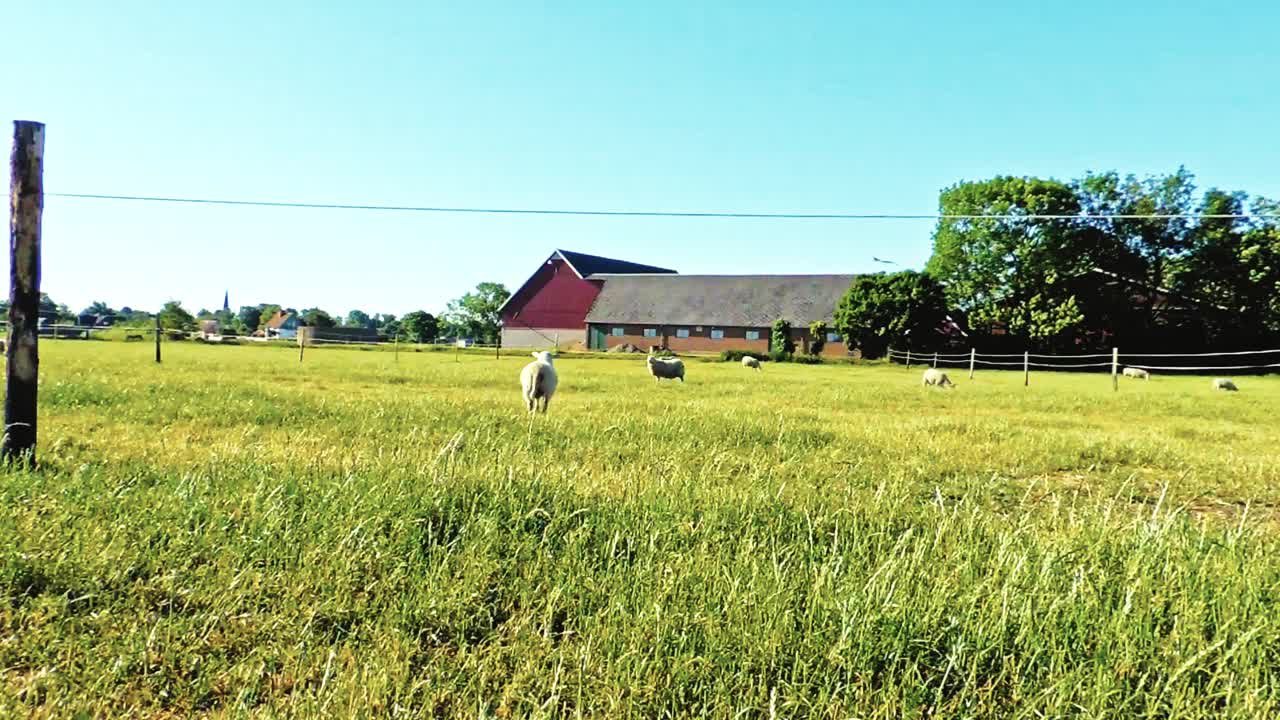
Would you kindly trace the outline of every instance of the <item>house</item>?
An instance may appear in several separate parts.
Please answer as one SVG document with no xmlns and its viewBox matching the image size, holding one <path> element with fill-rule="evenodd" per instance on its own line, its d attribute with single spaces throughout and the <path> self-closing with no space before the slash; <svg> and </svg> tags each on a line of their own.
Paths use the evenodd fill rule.
<svg viewBox="0 0 1280 720">
<path fill-rule="evenodd" d="M 296 339 L 298 330 L 301 324 L 299 318 L 295 312 L 277 311 L 267 322 L 264 329 L 264 336 L 268 339 Z"/>
<path fill-rule="evenodd" d="M 655 344 L 679 352 L 716 352 L 729 349 L 768 351 L 773 321 L 783 318 L 792 324 L 792 341 L 804 352 L 809 346 L 808 326 L 817 320 L 832 324 L 834 309 L 854 280 L 853 274 L 805 275 L 682 275 L 667 269 L 557 249 L 501 309 L 504 347 L 568 346 L 577 343 L 592 350 L 606 350 L 625 343 L 644 348 Z M 823 355 L 844 356 L 850 351 L 833 331 L 826 338 Z"/>
<path fill-rule="evenodd" d="M 675 274 L 673 270 L 564 250 L 555 250 L 529 279 L 512 294 L 499 310 L 502 329 L 502 345 L 508 347 L 543 347 L 552 345 L 569 346 L 577 343 L 585 346 L 587 341 L 586 316 L 604 285 L 604 281 L 593 276 L 606 274 L 616 276 L 631 274 Z"/>
</svg>

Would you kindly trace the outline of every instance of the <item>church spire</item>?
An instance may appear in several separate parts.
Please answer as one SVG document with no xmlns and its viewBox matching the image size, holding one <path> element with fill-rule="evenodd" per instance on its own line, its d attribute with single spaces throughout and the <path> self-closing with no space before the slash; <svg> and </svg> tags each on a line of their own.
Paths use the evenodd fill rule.
<svg viewBox="0 0 1280 720">
<path fill-rule="evenodd" d="M 224 291 L 224 296 L 223 311 L 229 311 L 229 291 Z"/>
</svg>

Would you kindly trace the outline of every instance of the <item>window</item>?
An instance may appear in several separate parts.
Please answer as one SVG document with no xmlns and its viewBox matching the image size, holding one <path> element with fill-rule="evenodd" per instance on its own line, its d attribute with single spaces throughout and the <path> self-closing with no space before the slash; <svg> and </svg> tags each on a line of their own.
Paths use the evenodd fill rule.
<svg viewBox="0 0 1280 720">
<path fill-rule="evenodd" d="M 644 337 L 649 338 L 653 338 L 657 337 L 657 330 L 654 328 L 645 328 L 643 332 Z"/>
<path fill-rule="evenodd" d="M 718 330 L 714 329 L 710 331 L 710 338 L 714 340 L 724 339 L 724 330 Z"/>
<path fill-rule="evenodd" d="M 746 340 L 760 340 L 760 332 L 753 330 L 747 330 L 746 333 Z"/>
<path fill-rule="evenodd" d="M 690 335 L 690 331 L 686 328 L 681 328 L 676 330 L 676 338 L 688 338 Z"/>
<path fill-rule="evenodd" d="M 620 327 L 613 327 L 611 330 L 611 336 L 624 336 L 624 328 Z"/>
<path fill-rule="evenodd" d="M 830 343 L 836 343 L 841 341 L 841 337 L 838 333 L 832 332 L 828 332 L 826 336 L 826 341 Z"/>
</svg>

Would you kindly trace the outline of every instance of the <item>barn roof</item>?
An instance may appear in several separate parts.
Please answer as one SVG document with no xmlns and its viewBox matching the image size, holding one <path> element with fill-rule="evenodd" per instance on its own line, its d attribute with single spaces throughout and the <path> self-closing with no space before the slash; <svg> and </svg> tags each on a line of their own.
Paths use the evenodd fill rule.
<svg viewBox="0 0 1280 720">
<path fill-rule="evenodd" d="M 578 252 L 562 250 L 556 250 L 553 256 L 558 255 L 567 262 L 574 271 L 581 277 L 585 278 L 590 275 L 605 274 L 629 274 L 642 273 L 673 274 L 677 271 L 644 264 L 592 255 Z"/>
<path fill-rule="evenodd" d="M 806 326 L 815 321 L 832 321 L 835 307 L 853 282 L 855 275 L 619 275 L 597 274 L 591 278 L 605 280 L 603 288 L 587 316 L 587 322 L 610 323 L 765 327 L 782 318 L 797 326 Z"/>
<path fill-rule="evenodd" d="M 599 274 L 653 273 L 658 274 L 673 274 L 677 271 L 649 265 L 588 254 L 579 252 L 556 249 L 547 259 L 544 264 L 556 259 L 563 260 L 581 278 Z M 510 295 L 499 308 L 500 312 L 516 299 L 537 275 L 536 272 Z"/>
</svg>

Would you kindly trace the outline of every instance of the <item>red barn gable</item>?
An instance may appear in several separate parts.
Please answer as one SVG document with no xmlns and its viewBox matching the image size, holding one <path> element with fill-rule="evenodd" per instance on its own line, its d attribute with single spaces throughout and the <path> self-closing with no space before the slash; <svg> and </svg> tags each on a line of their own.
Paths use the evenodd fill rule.
<svg viewBox="0 0 1280 720">
<path fill-rule="evenodd" d="M 590 279 L 595 274 L 674 274 L 674 270 L 557 249 L 542 265 L 508 300 L 500 310 L 502 326 L 502 345 L 509 347 L 542 347 L 557 344 L 562 347 L 586 342 L 586 316 L 600 291 L 603 281 Z"/>
</svg>

